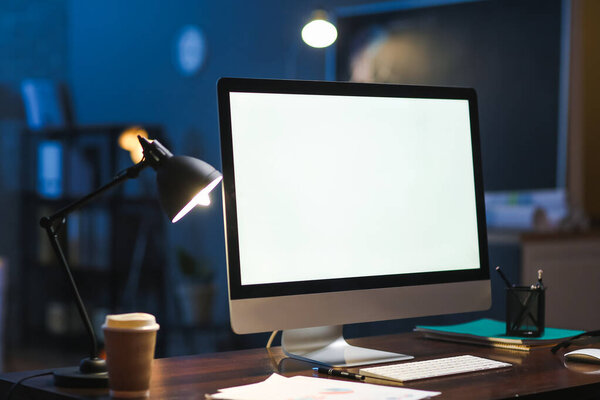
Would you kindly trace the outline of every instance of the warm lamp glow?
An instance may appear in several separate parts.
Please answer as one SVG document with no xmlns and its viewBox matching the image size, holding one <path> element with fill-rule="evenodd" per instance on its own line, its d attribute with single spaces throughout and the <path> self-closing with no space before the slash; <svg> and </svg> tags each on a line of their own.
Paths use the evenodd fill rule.
<svg viewBox="0 0 600 400">
<path fill-rule="evenodd" d="M 219 176 L 197 194 L 173 219 L 171 223 L 175 223 L 183 217 L 196 206 L 199 205 L 206 206 L 210 205 L 210 201 L 209 194 L 218 184 L 222 180 L 222 176 Z"/>
<path fill-rule="evenodd" d="M 327 14 L 321 10 L 317 10 L 313 15 L 313 17 L 309 23 L 304 26 L 301 33 L 303 41 L 311 47 L 320 48 L 327 47 L 334 43 L 337 38 L 337 29 L 332 23 L 327 20 Z"/>
<path fill-rule="evenodd" d="M 130 152 L 130 156 L 132 160 L 135 164 L 139 163 L 143 158 L 143 150 L 138 139 L 138 135 L 144 138 L 148 139 L 148 133 L 141 127 L 136 126 L 125 129 L 121 134 L 118 139 L 118 143 L 121 148 Z"/>
</svg>

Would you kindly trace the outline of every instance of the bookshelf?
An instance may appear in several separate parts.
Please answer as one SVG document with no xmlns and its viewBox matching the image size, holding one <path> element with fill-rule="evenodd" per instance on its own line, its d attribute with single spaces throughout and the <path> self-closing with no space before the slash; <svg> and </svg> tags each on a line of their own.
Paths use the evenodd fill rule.
<svg viewBox="0 0 600 400">
<path fill-rule="evenodd" d="M 21 264 L 16 295 L 22 317 L 18 323 L 20 345 L 72 350 L 78 346 L 85 351 L 88 345 L 83 325 L 78 314 L 66 281 L 65 272 L 60 268 L 44 230 L 40 228 L 39 221 L 42 216 L 48 216 L 107 182 L 119 171 L 133 164 L 128 153 L 118 146 L 119 135 L 131 125 L 111 125 L 107 126 L 82 126 L 59 130 L 25 131 L 22 136 L 20 236 Z M 166 312 L 164 304 L 167 290 L 165 220 L 156 196 L 153 171 L 143 171 L 139 178 L 123 184 L 69 216 L 58 235 L 98 337 L 102 339 L 100 327 L 106 313 L 136 311 L 141 310 L 155 314 L 159 320 Z M 163 140 L 161 128 L 144 126 L 150 138 Z"/>
</svg>

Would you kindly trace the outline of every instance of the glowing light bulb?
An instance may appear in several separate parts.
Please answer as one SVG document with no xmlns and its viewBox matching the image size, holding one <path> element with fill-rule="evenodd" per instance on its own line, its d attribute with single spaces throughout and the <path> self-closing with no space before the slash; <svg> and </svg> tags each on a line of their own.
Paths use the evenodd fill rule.
<svg viewBox="0 0 600 400">
<path fill-rule="evenodd" d="M 214 180 L 198 193 L 177 215 L 173 218 L 172 223 L 174 223 L 181 219 L 197 205 L 206 206 L 210 205 L 210 201 L 209 194 L 218 184 L 222 180 L 222 176 L 220 176 Z"/>
<path fill-rule="evenodd" d="M 320 10 L 315 11 L 313 19 L 309 23 L 305 25 L 301 32 L 302 40 L 311 47 L 320 48 L 327 47 L 334 43 L 337 38 L 337 29 L 331 22 L 327 21 L 325 12 Z"/>
</svg>

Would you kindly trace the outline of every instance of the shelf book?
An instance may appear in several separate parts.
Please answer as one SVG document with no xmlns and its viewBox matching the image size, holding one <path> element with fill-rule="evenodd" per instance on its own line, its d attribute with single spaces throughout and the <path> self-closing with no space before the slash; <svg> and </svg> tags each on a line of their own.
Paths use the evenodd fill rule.
<svg viewBox="0 0 600 400">
<path fill-rule="evenodd" d="M 543 348 L 548 348 L 569 338 L 585 332 L 580 330 L 561 329 L 553 328 L 545 328 L 544 334 L 537 338 L 528 338 L 509 336 L 505 334 L 506 327 L 505 322 L 489 319 L 479 319 L 470 322 L 452 325 L 436 326 L 417 326 L 414 330 L 426 338 L 479 345 L 489 346 L 514 350 L 527 351 Z"/>
</svg>

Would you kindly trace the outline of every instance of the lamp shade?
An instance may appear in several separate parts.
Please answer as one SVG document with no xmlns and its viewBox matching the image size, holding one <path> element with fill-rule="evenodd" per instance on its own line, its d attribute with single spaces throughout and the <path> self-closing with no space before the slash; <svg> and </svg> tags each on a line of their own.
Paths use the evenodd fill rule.
<svg viewBox="0 0 600 400">
<path fill-rule="evenodd" d="M 174 156 L 162 160 L 156 168 L 157 176 L 157 183 L 160 202 L 163 209 L 173 223 L 176 222 L 186 214 L 198 204 L 209 205 L 208 193 L 222 180 L 222 174 L 209 164 L 205 162 L 195 158 L 184 156 Z"/>
</svg>

